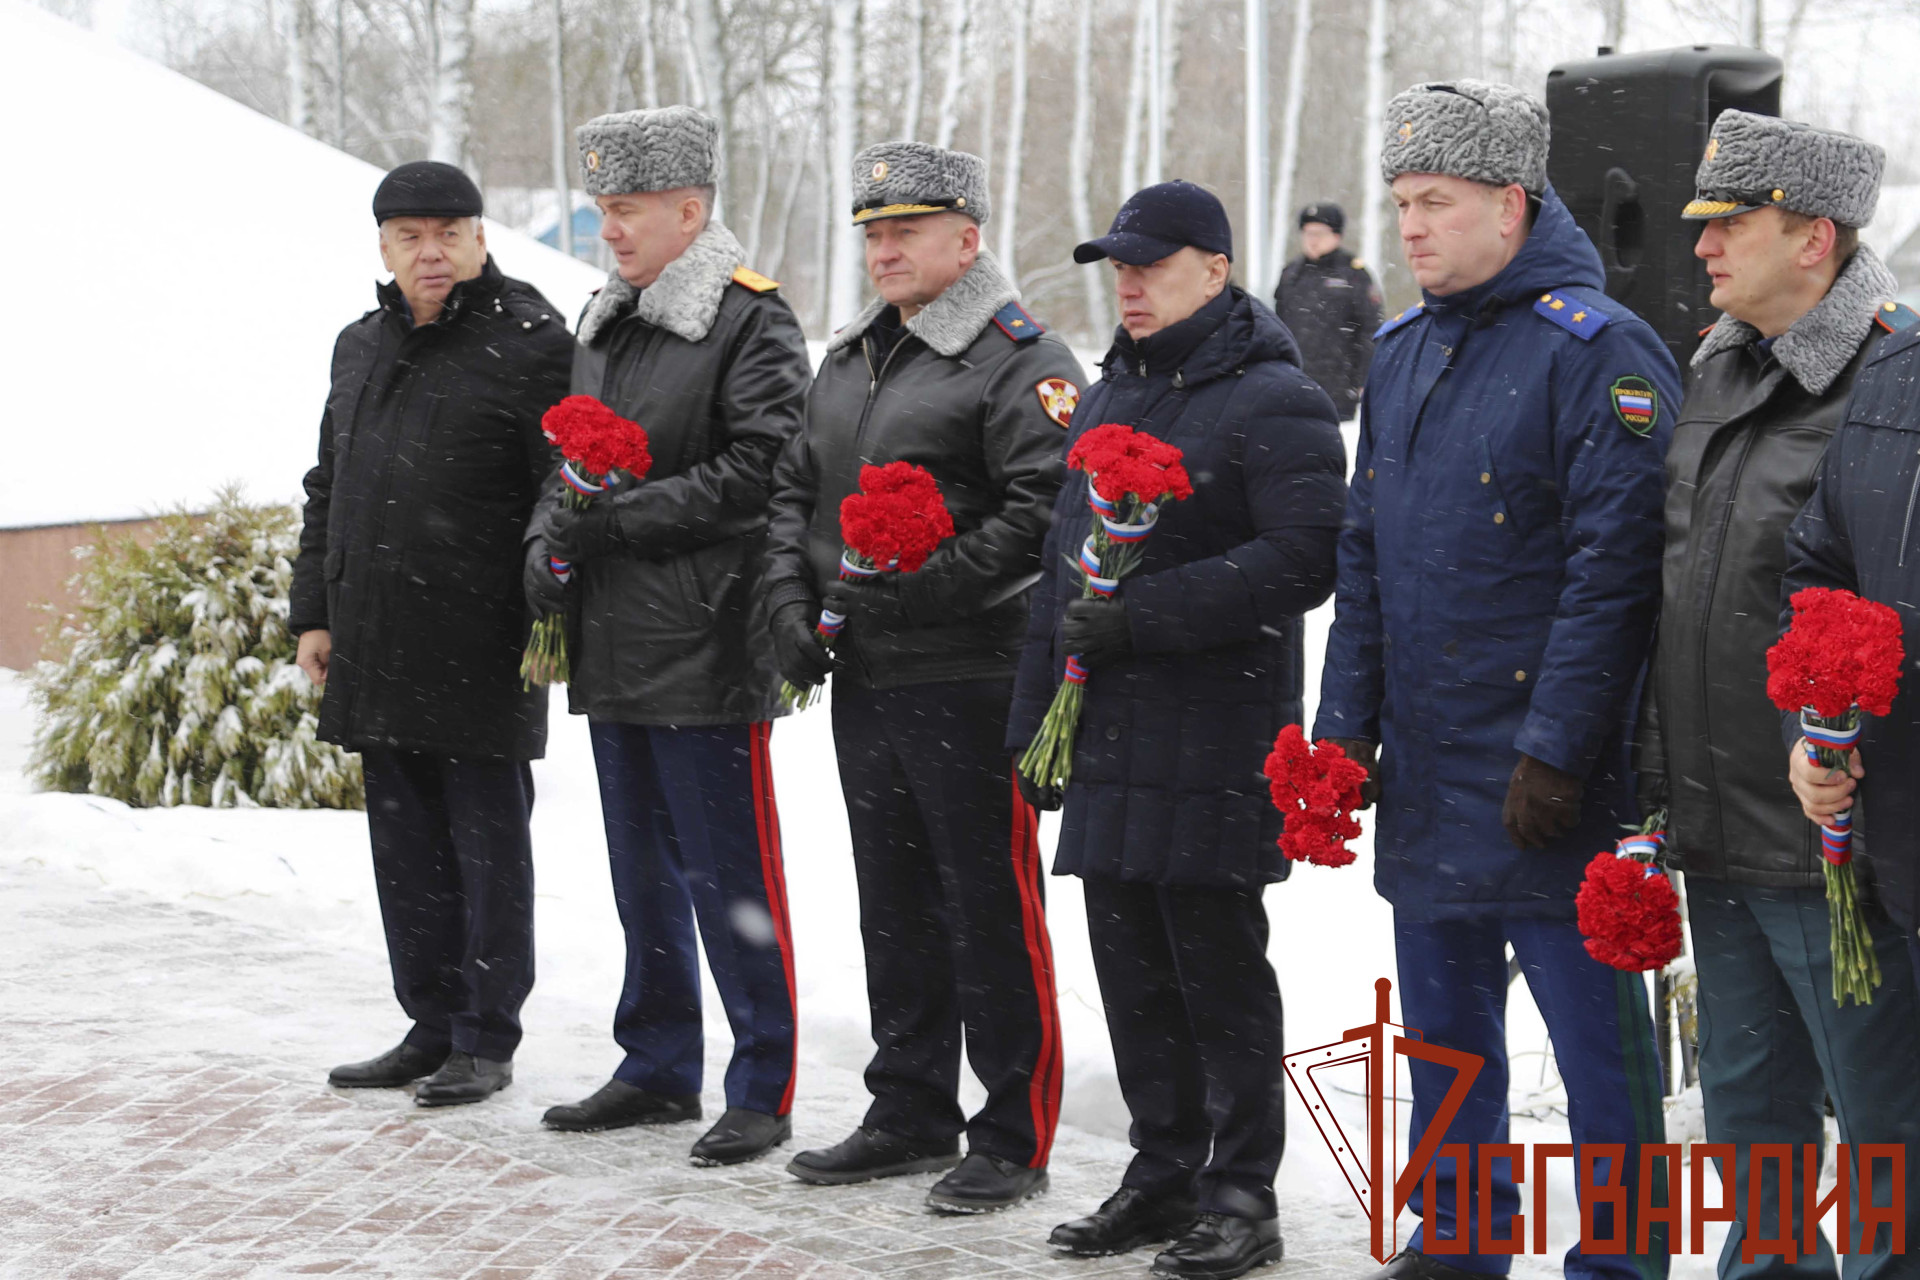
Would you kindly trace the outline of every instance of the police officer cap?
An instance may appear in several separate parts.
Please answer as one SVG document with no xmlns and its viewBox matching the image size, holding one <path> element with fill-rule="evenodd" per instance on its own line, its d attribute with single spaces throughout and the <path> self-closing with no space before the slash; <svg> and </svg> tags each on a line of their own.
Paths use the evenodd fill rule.
<svg viewBox="0 0 1920 1280">
<path fill-rule="evenodd" d="M 1232 258 L 1232 233 L 1227 213 L 1216 195 L 1193 183 L 1177 180 L 1149 186 L 1134 194 L 1119 208 L 1107 235 L 1078 245 L 1073 252 L 1074 261 L 1084 264 L 1107 258 L 1131 265 L 1146 265 L 1163 259 L 1188 246 Z"/>
<path fill-rule="evenodd" d="M 1462 79 L 1414 85 L 1391 99 L 1386 112 L 1380 164 L 1383 178 L 1388 184 L 1404 173 L 1430 173 L 1448 175 L 1496 186 L 1516 184 L 1538 196 L 1547 185 L 1548 117 L 1544 104 L 1518 88 L 1501 83 Z"/>
<path fill-rule="evenodd" d="M 985 162 L 978 156 L 918 142 L 901 140 L 878 143 L 863 150 L 855 157 L 852 174 L 853 222 L 858 225 L 877 220 L 949 211 L 964 213 L 983 225 L 989 216 L 988 172 Z"/>
<path fill-rule="evenodd" d="M 1696 175 L 1696 198 L 1684 207 L 1683 217 L 1697 221 L 1722 218 L 1769 206 L 1858 228 L 1867 225 L 1874 215 L 1885 161 L 1884 149 L 1853 136 L 1782 119 L 1729 109 L 1718 115 Z"/>
<path fill-rule="evenodd" d="M 716 184 L 718 177 L 718 125 L 713 118 L 689 106 L 677 105 L 602 115 L 576 128 L 575 136 L 587 194 L 594 196 L 663 191 Z"/>
<path fill-rule="evenodd" d="M 1337 235 L 1344 234 L 1345 213 L 1339 205 L 1331 203 L 1315 203 L 1307 205 L 1300 210 L 1298 217 L 1298 227 L 1304 228 L 1311 223 L 1320 223 Z"/>
<path fill-rule="evenodd" d="M 387 173 L 378 186 L 373 199 L 373 212 L 377 223 L 400 217 L 442 217 L 449 218 L 481 216 L 483 209 L 481 192 L 469 176 L 456 166 L 438 161 L 416 161 L 400 165 Z"/>
</svg>

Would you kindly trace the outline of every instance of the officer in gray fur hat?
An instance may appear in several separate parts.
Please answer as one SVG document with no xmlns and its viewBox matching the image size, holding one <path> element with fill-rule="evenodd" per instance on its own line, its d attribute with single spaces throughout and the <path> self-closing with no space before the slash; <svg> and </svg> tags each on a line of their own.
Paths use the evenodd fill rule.
<svg viewBox="0 0 1920 1280">
<path fill-rule="evenodd" d="M 1799 1187 L 1819 1171 L 1799 1167 L 1806 1144 L 1822 1145 L 1823 1099 L 1831 1098 L 1842 1144 L 1920 1142 L 1920 996 L 1897 921 L 1898 850 L 1874 837 L 1863 852 L 1864 920 L 1882 975 L 1869 1003 L 1836 1003 L 1820 831 L 1802 812 L 1788 778 L 1825 779 L 1800 749 L 1785 751 L 1765 683 L 1791 551 L 1782 535 L 1812 492 L 1863 372 L 1916 317 L 1891 299 L 1897 282 L 1857 234 L 1873 217 L 1884 160 L 1882 149 L 1855 136 L 1731 109 L 1715 120 L 1684 217 L 1701 223 L 1697 247 L 1722 315 L 1697 350 L 1668 458 L 1664 606 L 1640 730 L 1639 783 L 1646 811 L 1665 810 L 1669 846 L 1686 879 L 1703 1030 L 1699 1061 L 1708 1140 L 1735 1146 L 1722 1171 L 1736 1215 L 1730 1240 L 1804 1239 Z M 1910 490 L 1886 465 L 1828 471 L 1821 498 L 1839 508 L 1852 492 L 1896 495 L 1903 508 Z M 1855 1172 L 1853 1221 L 1866 1203 L 1891 1204 L 1890 1167 Z M 1769 1178 L 1749 1166 L 1753 1142 L 1789 1143 L 1794 1167 Z M 1893 1273 L 1886 1229 L 1852 1245 L 1864 1274 Z M 1900 527 L 1894 519 L 1848 513 L 1843 525 L 1867 533 Z M 1908 1175 L 1904 1218 L 1920 1222 L 1920 1180 Z M 1875 819 L 1883 812 L 1879 790 L 1868 801 Z M 1816 582 L 1859 590 L 1858 580 Z"/>
<path fill-rule="evenodd" d="M 1612 1175 L 1632 1205 L 1642 1193 L 1639 1143 L 1659 1140 L 1660 1090 L 1648 1003 L 1639 975 L 1624 975 L 1590 957 L 1576 923 L 1575 900 L 1588 861 L 1636 821 L 1626 743 L 1660 594 L 1661 463 L 1680 387 L 1672 356 L 1649 326 L 1604 294 L 1601 260 L 1547 181 L 1548 120 L 1543 104 L 1513 86 L 1464 80 L 1416 85 L 1393 99 L 1385 113 L 1380 169 L 1398 209 L 1401 246 L 1423 299 L 1380 327 L 1367 382 L 1315 736 L 1334 739 L 1371 770 L 1364 797 L 1377 800 L 1376 887 L 1393 907 L 1402 1019 L 1431 1043 L 1474 1054 L 1487 1063 L 1447 1127 L 1447 1140 L 1471 1145 L 1471 1159 L 1436 1164 L 1431 1205 L 1412 1201 L 1462 1253 L 1434 1258 L 1422 1233 L 1385 1268 L 1386 1280 L 1434 1280 L 1506 1272 L 1511 1260 L 1468 1243 L 1511 1236 L 1519 1170 L 1483 1154 L 1507 1139 L 1505 1003 L 1510 945 L 1547 1024 L 1570 1099 L 1574 1142 L 1622 1144 Z M 1668 1249 L 1659 1227 L 1646 1254 L 1569 1253 L 1568 1274 L 1638 1280 L 1664 1273 Z M 1446 1093 L 1447 1072 L 1414 1066 L 1411 1142 L 1429 1127 Z M 1618 1220 L 1595 1234 L 1629 1232 Z"/>
<path fill-rule="evenodd" d="M 566 1131 L 700 1119 L 703 1049 L 696 923 L 735 1037 L 722 1117 L 692 1148 L 696 1164 L 729 1164 L 751 1159 L 790 1138 L 795 1066 L 792 941 L 768 746 L 780 685 L 761 605 L 769 475 L 780 450 L 799 428 L 809 367 L 800 327 L 774 282 L 745 267 L 737 238 L 712 216 L 718 173 L 714 119 L 686 106 L 603 115 L 576 130 L 584 186 L 597 203 L 616 268 L 580 319 L 571 388 L 646 428 L 654 464 L 647 476 L 610 485 L 582 509 L 564 502 L 561 481 L 551 481 L 528 542 L 526 592 L 539 611 L 565 613 L 571 670 L 569 708 L 588 717 L 617 902 L 627 941 L 627 968 L 613 1029 L 625 1056 L 607 1084 L 580 1103 L 549 1109 L 545 1124 Z"/>
<path fill-rule="evenodd" d="M 927 1196 L 936 1211 L 973 1212 L 1009 1207 L 1044 1189 L 1060 1099 L 1059 1025 L 1039 876 L 1036 814 L 1018 792 L 1004 743 L 1013 675 L 1042 541 L 1060 480 L 1062 443 L 1084 377 L 1068 346 L 1020 306 L 1018 291 L 981 242 L 990 207 L 984 163 L 976 156 L 902 140 L 862 150 L 854 165 L 852 219 L 864 234 L 866 263 L 877 296 L 833 338 L 808 398 L 806 424 L 776 468 L 768 594 L 773 640 L 788 680 L 805 688 L 833 676 L 833 730 L 859 882 L 875 1053 L 866 1077 L 875 1099 L 861 1127 L 836 1146 L 798 1154 L 788 1170 L 807 1182 L 834 1184 L 951 1168 Z M 840 502 L 859 486 L 862 466 L 901 461 L 923 466 L 937 482 L 956 530 L 919 569 L 841 582 Z M 962 1040 L 987 1100 L 970 1119 L 957 1102 Z M 823 609 L 845 621 L 831 655 L 814 636 Z"/>
</svg>

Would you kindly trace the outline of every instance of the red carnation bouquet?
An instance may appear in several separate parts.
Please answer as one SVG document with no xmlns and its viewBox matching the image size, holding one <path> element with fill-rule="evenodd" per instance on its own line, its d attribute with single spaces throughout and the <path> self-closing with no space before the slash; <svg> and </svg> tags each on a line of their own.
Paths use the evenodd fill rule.
<svg viewBox="0 0 1920 1280">
<path fill-rule="evenodd" d="M 1136 569 L 1144 557 L 1144 542 L 1156 524 L 1162 503 L 1189 498 L 1193 491 L 1181 450 L 1150 435 L 1120 424 L 1104 424 L 1088 430 L 1069 450 L 1068 467 L 1087 473 L 1091 528 L 1076 562 L 1083 575 L 1083 598 L 1110 597 L 1117 592 L 1122 578 Z M 1062 682 L 1035 738 L 1020 761 L 1020 772 L 1042 787 L 1064 788 L 1070 780 L 1074 740 L 1083 702 L 1087 670 L 1076 654 L 1067 656 Z"/>
<path fill-rule="evenodd" d="M 1277 842 L 1288 860 L 1333 867 L 1349 865 L 1357 856 L 1344 842 L 1358 837 L 1363 829 L 1354 814 L 1361 804 L 1361 787 L 1367 776 L 1366 767 L 1347 757 L 1341 747 L 1326 738 L 1309 744 L 1300 725 L 1292 723 L 1281 730 L 1264 766 L 1274 804 L 1284 816 L 1283 834 Z"/>
<path fill-rule="evenodd" d="M 917 572 L 941 542 L 956 531 L 935 479 L 924 467 L 897 460 L 882 466 L 862 466 L 859 490 L 842 500 L 840 511 L 843 547 L 838 577 L 845 582 L 874 577 L 884 572 Z M 785 710 L 806 709 L 817 697 L 819 687 L 782 682 L 781 705 Z M 816 638 L 830 651 L 847 617 L 823 608 L 816 626 Z"/>
<path fill-rule="evenodd" d="M 1638 972 L 1663 968 L 1679 957 L 1683 945 L 1678 893 L 1659 861 L 1665 840 L 1663 810 L 1650 819 L 1638 832 L 1618 841 L 1615 850 L 1598 852 L 1588 865 L 1584 882 L 1576 897 L 1578 924 L 1588 952 L 1594 959 L 1623 971 Z"/>
<path fill-rule="evenodd" d="M 652 464 L 647 433 L 638 424 L 619 416 L 595 397 L 571 394 L 545 412 L 542 421 L 543 433 L 564 455 L 559 474 L 566 488 L 561 502 L 570 509 L 586 509 L 597 495 L 617 485 L 620 471 L 637 480 L 644 478 Z M 555 612 L 536 619 L 521 667 L 524 687 L 568 682 L 570 673 L 563 616 Z M 572 578 L 572 564 L 560 558 L 549 557 L 549 568 L 563 584 Z"/>
<path fill-rule="evenodd" d="M 1768 697 L 1783 711 L 1798 711 L 1809 759 L 1820 766 L 1844 773 L 1862 731 L 1862 714 L 1887 715 L 1897 690 L 1904 658 L 1901 623 L 1896 610 L 1843 590 L 1808 588 L 1792 595 L 1793 617 L 1787 633 L 1768 650 Z M 1851 849 L 1851 807 L 1822 826 L 1822 852 L 1830 920 L 1834 999 L 1840 1005 L 1848 998 L 1865 1005 L 1882 978 L 1860 910 Z"/>
</svg>

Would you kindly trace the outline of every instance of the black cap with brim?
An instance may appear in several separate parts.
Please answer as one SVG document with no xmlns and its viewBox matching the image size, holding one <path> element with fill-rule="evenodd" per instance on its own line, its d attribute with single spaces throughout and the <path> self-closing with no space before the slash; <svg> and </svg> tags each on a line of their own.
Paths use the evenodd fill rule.
<svg viewBox="0 0 1920 1280">
<path fill-rule="evenodd" d="M 1128 265 L 1143 266 L 1165 259 L 1187 246 L 1180 242 L 1171 241 L 1136 233 L 1121 232 L 1107 235 L 1078 245 L 1072 252 L 1075 263 L 1085 264 L 1108 258 Z"/>
<path fill-rule="evenodd" d="M 482 216 L 483 210 L 481 191 L 468 175 L 454 165 L 432 161 L 417 161 L 400 165 L 386 175 L 377 188 L 373 202 L 374 215 L 378 223 L 400 217 L 460 218 Z"/>
</svg>

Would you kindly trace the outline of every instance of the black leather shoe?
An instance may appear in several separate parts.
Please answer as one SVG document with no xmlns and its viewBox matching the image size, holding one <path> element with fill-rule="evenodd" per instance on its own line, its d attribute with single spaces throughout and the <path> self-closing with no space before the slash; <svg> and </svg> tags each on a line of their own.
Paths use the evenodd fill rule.
<svg viewBox="0 0 1920 1280">
<path fill-rule="evenodd" d="M 590 1096 L 575 1104 L 554 1106 L 543 1114 L 542 1123 L 549 1128 L 572 1132 L 589 1132 L 640 1125 L 652 1125 L 696 1121 L 703 1117 L 699 1095 L 665 1095 L 653 1093 L 614 1078 Z"/>
<path fill-rule="evenodd" d="M 1051 1245 L 1077 1256 L 1093 1257 L 1127 1253 L 1145 1244 L 1172 1239 L 1182 1235 L 1195 1221 L 1199 1213 L 1194 1199 L 1187 1195 L 1155 1195 L 1144 1190 L 1123 1186 L 1103 1203 L 1093 1214 L 1057 1226 L 1048 1238 Z"/>
<path fill-rule="evenodd" d="M 495 1061 L 456 1051 L 451 1053 L 438 1071 L 419 1083 L 415 1092 L 416 1104 L 425 1107 L 461 1105 L 482 1101 L 511 1084 L 513 1076 L 511 1060 Z"/>
<path fill-rule="evenodd" d="M 448 1050 L 426 1050 L 404 1041 L 388 1052 L 367 1061 L 336 1066 L 329 1073 L 329 1084 L 341 1088 L 393 1088 L 408 1085 L 439 1070 L 449 1056 Z"/>
<path fill-rule="evenodd" d="M 1151 1274 L 1188 1280 L 1233 1280 L 1257 1268 L 1279 1262 L 1284 1253 L 1277 1219 L 1255 1220 L 1206 1211 L 1173 1244 L 1156 1256 Z"/>
<path fill-rule="evenodd" d="M 929 1190 L 926 1200 L 928 1207 L 938 1212 L 952 1214 L 974 1214 L 994 1212 L 1010 1208 L 1045 1192 L 1050 1184 L 1046 1168 L 1031 1168 L 984 1153 L 972 1152 Z"/>
<path fill-rule="evenodd" d="M 1410 1248 L 1395 1254 L 1384 1267 L 1372 1273 L 1367 1280 L 1488 1280 L 1485 1275 L 1448 1264 Z"/>
<path fill-rule="evenodd" d="M 951 1169 L 960 1162 L 957 1138 L 943 1144 L 921 1142 L 862 1126 L 840 1144 L 801 1152 L 787 1165 L 787 1172 L 801 1180 L 818 1185 L 845 1185 L 887 1177 Z"/>
<path fill-rule="evenodd" d="M 728 1108 L 718 1122 L 695 1143 L 691 1151 L 692 1163 L 698 1166 L 732 1165 L 755 1159 L 792 1138 L 791 1116 L 776 1116 L 742 1108 Z"/>
</svg>

